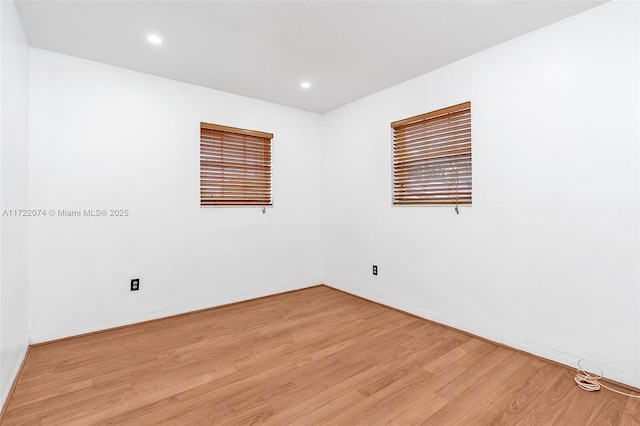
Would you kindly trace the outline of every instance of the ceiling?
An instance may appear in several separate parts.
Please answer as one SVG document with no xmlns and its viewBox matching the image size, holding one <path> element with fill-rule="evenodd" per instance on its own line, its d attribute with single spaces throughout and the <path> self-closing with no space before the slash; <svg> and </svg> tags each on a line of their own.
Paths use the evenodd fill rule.
<svg viewBox="0 0 640 426">
<path fill-rule="evenodd" d="M 16 4 L 29 43 L 35 47 L 310 111 L 322 113 L 458 60 L 492 46 L 598 5 L 605 1 L 508 1 L 176 1 L 48 1 L 18 0 Z M 151 32 L 163 38 L 162 45 L 153 45 L 146 40 Z M 300 89 L 301 81 L 310 81 L 310 89 Z"/>
</svg>

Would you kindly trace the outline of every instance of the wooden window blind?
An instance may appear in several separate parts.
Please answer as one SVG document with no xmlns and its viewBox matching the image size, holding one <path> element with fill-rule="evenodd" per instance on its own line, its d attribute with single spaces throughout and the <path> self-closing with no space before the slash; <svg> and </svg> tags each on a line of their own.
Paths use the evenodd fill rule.
<svg viewBox="0 0 640 426">
<path fill-rule="evenodd" d="M 393 205 L 471 205 L 472 198 L 471 103 L 467 102 L 391 123 L 393 131 Z"/>
<path fill-rule="evenodd" d="M 272 205 L 271 156 L 272 151 L 271 142 L 274 134 L 206 123 L 200 123 L 200 186 L 201 206 L 267 206 Z"/>
</svg>

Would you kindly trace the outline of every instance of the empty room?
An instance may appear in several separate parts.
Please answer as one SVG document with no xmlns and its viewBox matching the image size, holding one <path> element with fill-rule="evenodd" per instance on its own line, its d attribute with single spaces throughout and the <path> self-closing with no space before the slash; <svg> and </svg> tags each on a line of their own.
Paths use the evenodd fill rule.
<svg viewBox="0 0 640 426">
<path fill-rule="evenodd" d="M 640 5 L 636 0 L 586 1 L 234 1 L 0 0 L 0 424 L 5 425 L 250 425 L 640 425 Z"/>
</svg>

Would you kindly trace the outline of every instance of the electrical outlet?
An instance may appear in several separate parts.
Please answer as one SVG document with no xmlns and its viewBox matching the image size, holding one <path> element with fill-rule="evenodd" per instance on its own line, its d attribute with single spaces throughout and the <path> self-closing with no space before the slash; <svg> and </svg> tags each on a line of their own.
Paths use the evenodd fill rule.
<svg viewBox="0 0 640 426">
<path fill-rule="evenodd" d="M 131 291 L 138 291 L 139 289 L 140 279 L 131 279 Z"/>
<path fill-rule="evenodd" d="M 373 275 L 378 275 L 378 269 L 377 265 L 373 265 Z"/>
</svg>

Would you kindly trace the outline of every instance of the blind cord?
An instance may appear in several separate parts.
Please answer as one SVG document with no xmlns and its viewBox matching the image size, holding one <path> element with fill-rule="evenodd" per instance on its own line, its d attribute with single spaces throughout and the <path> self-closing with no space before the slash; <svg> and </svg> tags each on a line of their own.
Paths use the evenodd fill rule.
<svg viewBox="0 0 640 426">
<path fill-rule="evenodd" d="M 640 398 L 640 395 L 635 395 L 623 392 L 609 387 L 599 382 L 602 377 L 602 369 L 596 364 L 588 360 L 580 359 L 578 362 L 578 366 L 577 373 L 574 380 L 581 389 L 591 392 L 600 390 L 601 387 L 624 396 L 635 398 Z M 587 362 L 596 367 L 600 372 L 600 374 L 595 374 L 587 372 L 582 365 L 583 362 Z"/>
<path fill-rule="evenodd" d="M 460 156 L 456 155 L 456 162 L 455 166 L 456 172 L 456 204 L 454 209 L 457 215 L 459 215 L 459 210 L 458 206 L 459 200 L 459 157 Z"/>
</svg>

